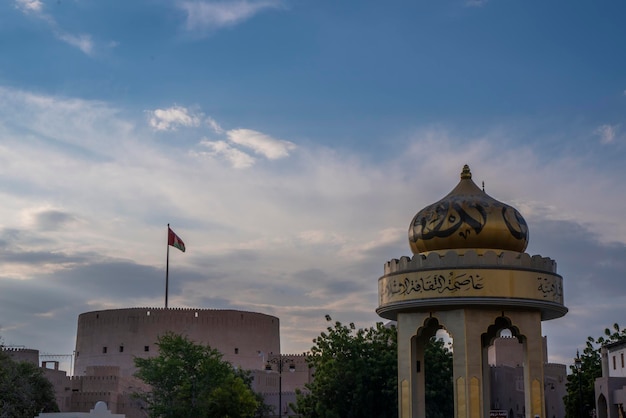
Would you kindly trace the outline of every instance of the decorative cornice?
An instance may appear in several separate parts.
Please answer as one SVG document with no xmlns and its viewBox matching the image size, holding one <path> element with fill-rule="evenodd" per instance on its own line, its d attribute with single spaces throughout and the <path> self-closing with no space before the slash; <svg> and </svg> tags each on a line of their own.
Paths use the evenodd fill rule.
<svg viewBox="0 0 626 418">
<path fill-rule="evenodd" d="M 399 259 L 393 259 L 385 263 L 384 268 L 384 275 L 402 272 L 431 269 L 452 268 L 460 267 L 465 268 L 500 268 L 519 267 L 528 270 L 534 270 L 551 273 L 556 273 L 557 268 L 556 261 L 549 258 L 538 255 L 531 256 L 526 253 L 521 253 L 509 251 L 502 251 L 498 252 L 489 250 L 480 253 L 474 250 L 468 250 L 461 254 L 453 250 L 451 250 L 442 255 L 435 252 L 430 252 L 427 256 L 419 254 L 412 257 L 404 256 Z"/>
</svg>

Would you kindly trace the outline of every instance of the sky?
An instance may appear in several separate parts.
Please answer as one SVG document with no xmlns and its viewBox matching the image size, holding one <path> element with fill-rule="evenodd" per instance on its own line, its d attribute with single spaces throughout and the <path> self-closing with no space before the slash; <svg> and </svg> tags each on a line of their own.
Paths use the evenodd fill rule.
<svg viewBox="0 0 626 418">
<path fill-rule="evenodd" d="M 599 336 L 615 322 L 626 327 L 626 181 L 626 3 L 622 1 L 406 0 L 382 1 L 278 0 L 9 0 L 0 2 L 0 337 L 5 345 L 24 346 L 49 354 L 72 354 L 79 313 L 124 307 L 163 307 L 168 223 L 186 244 L 187 252 L 170 251 L 169 306 L 255 311 L 279 317 L 283 353 L 301 353 L 311 348 L 313 339 L 327 326 L 324 316 L 365 328 L 377 322 L 377 283 L 386 261 L 410 254 L 407 231 L 414 214 L 455 188 L 464 163 L 490 196 L 518 208 L 528 223 L 531 238 L 527 252 L 555 259 L 563 281 L 567 316 L 543 323 L 551 361 L 569 364 L 589 336 Z"/>
</svg>

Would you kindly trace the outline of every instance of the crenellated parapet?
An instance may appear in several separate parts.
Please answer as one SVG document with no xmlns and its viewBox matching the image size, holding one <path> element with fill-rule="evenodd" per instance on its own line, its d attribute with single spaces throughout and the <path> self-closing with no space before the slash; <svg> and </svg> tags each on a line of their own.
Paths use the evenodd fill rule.
<svg viewBox="0 0 626 418">
<path fill-rule="evenodd" d="M 39 351 L 35 349 L 31 349 L 23 347 L 14 347 L 0 346 L 0 351 L 6 353 L 9 357 L 15 361 L 22 362 L 28 362 L 37 365 L 39 364 Z"/>
<path fill-rule="evenodd" d="M 305 353 L 301 354 L 285 354 L 279 355 L 270 353 L 267 357 L 266 361 L 273 363 L 277 362 L 282 361 L 285 366 L 294 365 L 296 370 L 302 370 L 308 368 L 307 357 L 309 356 Z"/>
<path fill-rule="evenodd" d="M 556 261 L 550 258 L 537 255 L 532 256 L 527 253 L 521 253 L 509 251 L 502 251 L 498 252 L 489 250 L 479 252 L 475 250 L 466 250 L 463 254 L 453 250 L 451 250 L 442 255 L 436 252 L 431 252 L 426 255 L 422 254 L 415 255 L 412 257 L 404 256 L 399 259 L 393 259 L 384 263 L 384 275 L 400 272 L 431 269 L 469 267 L 483 267 L 487 266 L 491 268 L 498 267 L 520 267 L 531 270 L 535 270 L 550 273 L 556 273 L 557 270 Z"/>
<path fill-rule="evenodd" d="M 9 353 L 37 353 L 38 355 L 38 350 L 25 348 L 26 347 L 14 347 L 0 346 L 0 351 L 6 352 Z"/>
<path fill-rule="evenodd" d="M 79 318 L 85 318 L 105 320 L 125 320 L 129 318 L 137 319 L 142 318 L 151 319 L 149 318 L 170 319 L 191 319 L 213 317 L 217 316 L 222 317 L 228 316 L 233 317 L 239 316 L 241 318 L 265 318 L 270 316 L 265 314 L 235 310 L 213 309 L 183 308 L 140 307 L 134 308 L 126 308 L 87 312 L 80 315 Z"/>
</svg>

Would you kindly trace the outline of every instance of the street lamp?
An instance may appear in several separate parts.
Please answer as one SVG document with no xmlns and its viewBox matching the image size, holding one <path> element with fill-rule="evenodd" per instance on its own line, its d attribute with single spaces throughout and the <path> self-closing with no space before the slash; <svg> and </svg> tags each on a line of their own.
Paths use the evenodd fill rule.
<svg viewBox="0 0 626 418">
<path fill-rule="evenodd" d="M 574 365 L 578 375 L 579 397 L 579 418 L 583 418 L 583 406 L 582 383 L 581 379 L 582 365 L 582 360 L 580 357 L 579 352 L 577 349 L 577 354 L 575 359 L 574 360 Z"/>
<path fill-rule="evenodd" d="M 273 363 L 278 367 L 279 381 L 279 406 L 278 404 L 279 412 L 279 418 L 282 418 L 282 374 L 284 365 L 288 365 L 288 370 L 293 373 L 295 370 L 295 365 L 293 360 L 289 358 L 283 358 L 283 354 L 279 354 L 278 357 L 268 359 L 267 363 L 265 367 L 266 372 L 269 373 L 273 370 L 272 365 Z"/>
</svg>

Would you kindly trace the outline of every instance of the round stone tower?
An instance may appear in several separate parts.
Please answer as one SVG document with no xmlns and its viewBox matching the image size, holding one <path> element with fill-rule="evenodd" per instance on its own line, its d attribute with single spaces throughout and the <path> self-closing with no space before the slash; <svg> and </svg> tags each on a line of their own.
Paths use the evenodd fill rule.
<svg viewBox="0 0 626 418">
<path fill-rule="evenodd" d="M 543 374 L 544 359 L 542 346 L 541 321 L 562 317 L 568 311 L 563 302 L 562 277 L 557 274 L 555 261 L 538 255 L 531 256 L 524 252 L 528 243 L 527 223 L 516 209 L 490 197 L 472 181 L 468 165 L 463 168 L 460 182 L 447 196 L 417 212 L 409 227 L 409 241 L 413 256 L 388 261 L 385 265 L 384 274 L 379 280 L 379 306 L 376 311 L 381 317 L 398 321 L 398 392 L 400 418 L 425 418 L 425 404 L 424 347 L 440 328 L 445 329 L 453 339 L 453 378 L 455 418 L 480 418 L 489 416 L 490 402 L 488 348 L 502 330 L 507 329 L 523 344 L 524 370 L 525 414 L 528 418 L 545 417 Z"/>
</svg>

